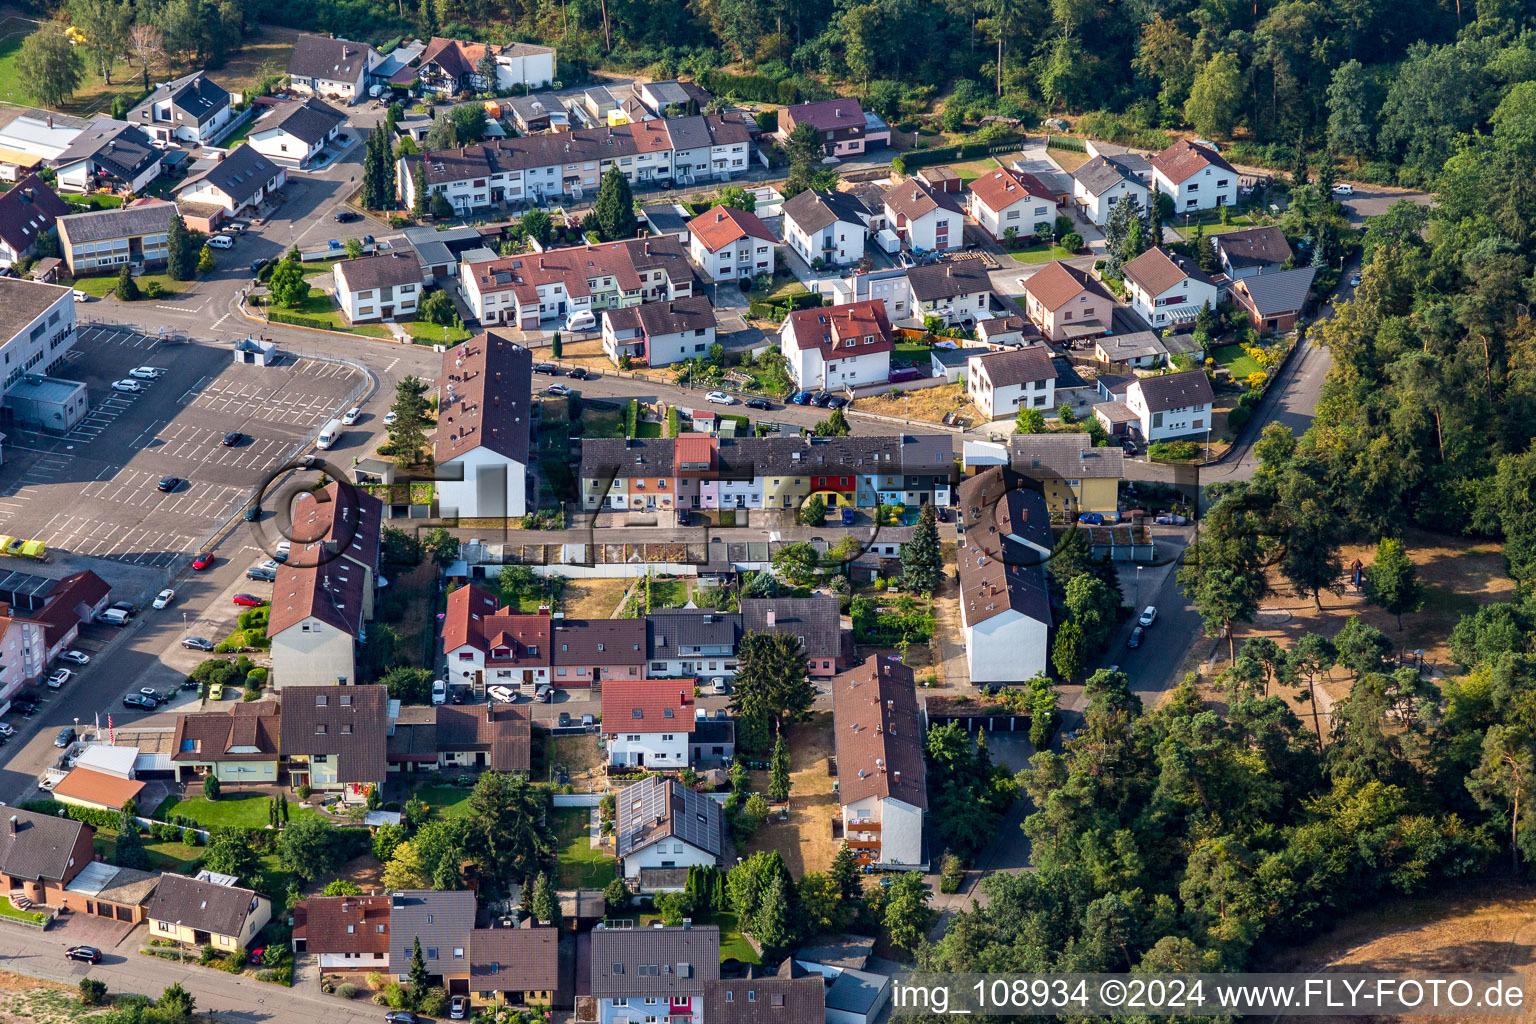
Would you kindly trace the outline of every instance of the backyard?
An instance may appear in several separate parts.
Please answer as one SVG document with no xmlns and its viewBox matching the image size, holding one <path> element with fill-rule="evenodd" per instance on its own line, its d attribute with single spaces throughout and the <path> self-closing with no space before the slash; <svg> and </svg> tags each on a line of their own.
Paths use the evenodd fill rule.
<svg viewBox="0 0 1536 1024">
<path fill-rule="evenodd" d="M 720 957 L 722 962 L 733 959 L 743 963 L 757 964 L 761 962 L 760 954 L 742 935 L 736 914 L 728 911 L 695 912 L 691 919 L 694 926 L 716 926 L 720 932 Z M 662 919 L 657 914 L 641 914 L 636 923 L 641 927 L 649 927 Z"/>
<path fill-rule="evenodd" d="M 856 411 L 940 424 L 946 414 L 955 413 L 973 424 L 981 421 L 981 414 L 970 401 L 960 383 L 941 385 L 893 394 L 888 392 L 855 400 L 853 407 Z"/>
<path fill-rule="evenodd" d="M 150 868 L 154 870 L 169 871 L 191 874 L 201 862 L 204 852 L 201 847 L 193 847 L 181 842 L 166 842 L 146 836 L 142 842 L 148 855 Z M 99 828 L 94 838 L 95 853 L 108 863 L 114 862 L 117 833 Z"/>
<path fill-rule="evenodd" d="M 593 848 L 590 843 L 589 825 L 591 812 L 589 808 L 552 808 L 558 857 L 557 888 L 564 890 L 580 888 L 603 889 L 616 875 L 614 857 L 605 847 Z"/>
<path fill-rule="evenodd" d="M 1242 382 L 1252 373 L 1263 372 L 1259 364 L 1238 344 L 1230 344 L 1212 350 L 1211 355 L 1218 364 L 1227 368 L 1233 381 Z"/>
<path fill-rule="evenodd" d="M 800 877 L 807 873 L 828 870 L 841 842 L 832 836 L 832 823 L 839 813 L 828 765 L 833 749 L 831 714 L 817 711 L 808 722 L 790 725 L 787 736 L 791 757 L 791 789 L 788 821 L 781 822 L 772 816 L 751 838 L 742 852 L 743 856 L 763 850 L 777 850 L 794 876 Z M 762 792 L 768 789 L 768 771 L 754 771 L 750 773 L 752 790 Z"/>
<path fill-rule="evenodd" d="M 442 819 L 453 819 L 467 816 L 469 812 L 468 804 L 472 789 L 468 787 L 452 786 L 426 786 L 417 789 L 413 795 L 427 805 L 430 813 L 435 817 Z"/>
<path fill-rule="evenodd" d="M 266 828 L 269 823 L 268 810 L 272 795 L 264 793 L 223 794 L 215 802 L 200 796 L 184 798 L 169 796 L 157 807 L 151 816 L 157 820 L 168 821 L 174 815 L 179 815 L 206 827 L 231 826 L 252 829 Z M 302 807 L 290 799 L 289 810 L 290 821 L 299 817 L 316 815 L 315 809 Z"/>
</svg>

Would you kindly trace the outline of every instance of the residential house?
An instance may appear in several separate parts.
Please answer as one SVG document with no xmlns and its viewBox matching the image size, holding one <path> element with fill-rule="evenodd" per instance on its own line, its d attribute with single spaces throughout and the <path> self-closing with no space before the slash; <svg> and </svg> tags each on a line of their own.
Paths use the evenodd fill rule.
<svg viewBox="0 0 1536 1024">
<path fill-rule="evenodd" d="M 472 891 L 403 890 L 392 894 L 390 913 L 390 963 L 399 982 L 407 982 L 415 948 L 419 941 L 430 982 L 447 990 L 450 995 L 468 994 L 471 971 L 470 948 L 476 913 L 476 897 Z"/>
<path fill-rule="evenodd" d="M 780 110 L 777 135 L 781 143 L 786 142 L 799 124 L 807 123 L 813 126 L 822 141 L 827 155 L 839 158 L 864 154 L 870 148 L 890 143 L 889 128 L 871 133 L 871 123 L 857 101 L 849 98 L 836 99 L 791 105 Z"/>
<path fill-rule="evenodd" d="M 1015 685 L 1047 671 L 1051 609 L 1044 568 L 1052 547 L 1050 513 L 1043 494 L 1007 467 L 989 468 L 962 481 L 958 490 L 962 532 L 957 551 L 961 617 L 970 680 L 980 687 Z"/>
<path fill-rule="evenodd" d="M 1283 269 L 1292 259 L 1294 254 L 1280 227 L 1271 225 L 1215 234 L 1211 239 L 1222 271 L 1233 281 L 1275 272 Z"/>
<path fill-rule="evenodd" d="M 1074 202 L 1094 226 L 1104 227 L 1118 204 L 1134 199 L 1144 214 L 1150 207 L 1150 193 L 1146 170 L 1138 174 L 1138 164 L 1151 169 L 1144 158 L 1128 154 L 1117 156 L 1096 155 L 1072 172 Z"/>
<path fill-rule="evenodd" d="M 1055 386 L 1056 372 L 1047 349 L 1041 345 L 971 356 L 967 364 L 966 387 L 967 395 L 986 418 L 993 420 L 1016 416 L 1021 409 L 1032 408 L 1047 413 L 1055 409 Z"/>
<path fill-rule="evenodd" d="M 807 189 L 788 200 L 782 205 L 785 242 L 808 264 L 814 265 L 818 259 L 823 264 L 847 266 L 859 263 L 864 258 L 870 213 L 859 198 L 850 192 Z"/>
<path fill-rule="evenodd" d="M 508 1005 L 516 1007 L 551 1007 L 563 987 L 560 983 L 559 928 L 535 926 L 529 919 L 519 927 L 476 928 L 471 932 L 469 992 L 471 1004 L 475 1006 Z"/>
<path fill-rule="evenodd" d="M 525 93 L 538 88 L 547 88 L 554 83 L 557 61 L 555 48 L 520 42 L 511 42 L 500 47 L 495 56 L 496 64 L 496 89 L 502 91 L 520 87 Z"/>
<path fill-rule="evenodd" d="M 717 926 L 682 926 L 655 928 L 597 928 L 590 933 L 590 994 L 596 1001 L 596 1024 L 621 1024 L 650 1017 L 665 1018 L 669 1024 L 705 1024 L 703 997 L 705 983 L 720 979 L 720 935 Z"/>
<path fill-rule="evenodd" d="M 728 206 L 717 206 L 707 210 L 689 222 L 689 254 L 708 279 L 716 281 L 735 281 L 773 273 L 778 240 L 763 222 L 754 214 Z"/>
<path fill-rule="evenodd" d="M 49 373 L 61 366 L 76 342 L 76 310 L 72 288 L 23 280 L 12 277 L 0 277 L 0 372 L 3 376 L 0 392 L 9 391 L 24 375 Z M 74 421 L 61 420 L 42 424 L 46 429 L 62 431 L 74 426 Z M 13 394 L 6 399 L 11 413 L 16 414 Z"/>
<path fill-rule="evenodd" d="M 0 604 L 0 701 L 7 701 L 24 688 L 34 685 L 40 680 L 48 665 L 45 629 L 41 623 L 14 616 L 7 604 Z"/>
<path fill-rule="evenodd" d="M 990 348 L 1019 347 L 1023 345 L 1027 334 L 1033 340 L 1038 337 L 1038 333 L 1031 323 L 1022 316 L 1010 314 L 994 316 L 977 322 L 975 330 L 977 339 L 982 345 Z"/>
<path fill-rule="evenodd" d="M 652 145 L 659 150 L 664 146 L 670 146 L 673 169 L 676 179 L 686 185 L 713 179 L 728 179 L 744 171 L 749 161 L 751 131 L 741 122 L 726 117 L 711 115 L 706 117 L 686 116 L 645 122 L 631 129 L 640 145 L 640 133 L 666 138 L 666 143 L 658 141 Z"/>
<path fill-rule="evenodd" d="M 658 117 L 686 116 L 708 106 L 714 99 L 713 95 L 693 81 L 668 80 L 637 84 L 636 95 L 640 102 L 653 114 Z"/>
<path fill-rule="evenodd" d="M 828 678 L 836 674 L 847 660 L 851 644 L 845 645 L 837 599 L 826 594 L 807 598 L 745 598 L 740 602 L 744 634 L 759 633 L 773 633 L 795 637 L 806 655 L 809 673 L 812 678 Z"/>
<path fill-rule="evenodd" d="M 1131 382 L 1126 391 L 1125 403 L 1136 417 L 1141 436 L 1147 443 L 1207 433 L 1211 429 L 1214 394 L 1204 370 L 1196 369 L 1182 372 L 1140 378 Z"/>
<path fill-rule="evenodd" d="M 388 731 L 388 758 L 391 770 L 407 771 L 456 768 L 525 773 L 530 769 L 531 718 L 526 706 L 491 700 L 483 704 L 457 705 L 453 704 L 395 707 L 392 701 Z"/>
<path fill-rule="evenodd" d="M 1247 277 L 1234 282 L 1228 293 L 1239 306 L 1248 311 L 1256 328 L 1262 332 L 1288 332 L 1292 330 L 1306 304 L 1316 270 L 1311 265 L 1286 271 L 1280 271 Z"/>
<path fill-rule="evenodd" d="M 393 87 L 414 89 L 422 95 L 446 98 L 468 91 L 494 91 L 521 87 L 525 90 L 547 87 L 554 78 L 555 48 L 513 42 L 505 47 L 433 37 L 415 62 L 395 71 L 388 81 Z M 495 64 L 495 81 L 488 81 L 484 69 L 487 58 Z"/>
<path fill-rule="evenodd" d="M 433 443 L 437 482 L 436 493 L 439 514 L 444 517 L 515 518 L 527 513 L 527 476 L 531 406 L 532 357 L 530 351 L 494 331 L 445 350 L 439 382 L 439 414 Z"/>
<path fill-rule="evenodd" d="M 462 254 L 470 250 L 481 248 L 486 240 L 474 227 L 460 227 L 441 230 L 431 226 L 417 226 L 404 229 L 402 235 L 423 267 L 424 283 L 430 286 L 443 279 L 451 279 L 456 276 Z"/>
<path fill-rule="evenodd" d="M 213 145 L 233 118 L 230 93 L 198 71 L 158 86 L 129 111 L 126 119 L 142 128 L 154 139 L 162 143 L 183 142 L 195 145 Z"/>
<path fill-rule="evenodd" d="M 917 694 L 913 669 L 891 658 L 872 654 L 864 663 L 832 678 L 831 691 L 843 835 L 860 861 L 889 869 L 926 870 L 927 862 L 923 841 L 923 820 L 927 806 L 925 752 L 927 725 L 925 704 Z"/>
<path fill-rule="evenodd" d="M 289 89 L 295 93 L 336 99 L 350 105 L 365 97 L 368 74 L 384 60 L 370 45 L 324 35 L 300 34 L 295 41 L 288 67 Z"/>
<path fill-rule="evenodd" d="M 705 358 L 716 339 L 717 320 L 712 306 L 704 296 L 687 296 L 679 299 L 646 303 L 607 310 L 602 314 L 603 350 L 616 365 L 624 355 L 650 367 L 666 366 L 692 358 Z"/>
<path fill-rule="evenodd" d="M 1057 211 L 1054 195 L 1047 192 L 1032 192 L 1020 173 L 1007 168 L 999 168 L 974 179 L 969 188 L 969 215 L 993 241 L 1002 241 L 1011 229 L 1018 239 L 1049 234 Z"/>
<path fill-rule="evenodd" d="M 653 235 L 670 235 L 686 246 L 689 238 L 688 223 L 690 215 L 682 205 L 674 202 L 648 205 L 641 208 L 640 219 L 647 230 Z"/>
<path fill-rule="evenodd" d="M 741 615 L 704 609 L 656 611 L 646 616 L 648 677 L 654 679 L 670 679 L 682 677 L 732 678 L 736 671 L 736 651 L 743 629 Z"/>
<path fill-rule="evenodd" d="M 616 849 L 622 876 L 644 892 L 656 891 L 656 887 L 646 885 L 648 868 L 667 871 L 698 866 L 720 867 L 724 852 L 723 811 L 721 805 L 706 794 L 684 786 L 669 777 L 653 775 L 616 792 Z M 655 880 L 671 879 L 666 874 Z"/>
<path fill-rule="evenodd" d="M 692 296 L 694 275 L 682 245 L 670 235 L 504 257 L 463 267 L 460 276 L 465 300 L 482 324 L 506 324 L 526 330 L 537 330 L 542 322 L 564 319 L 582 309 L 596 313 L 606 309 Z"/>
<path fill-rule="evenodd" d="M 192 174 L 176 188 L 177 200 L 219 207 L 232 216 L 255 210 L 275 198 L 276 193 L 286 185 L 287 170 L 276 165 L 251 145 L 242 143 L 214 163 L 201 169 L 194 168 Z"/>
<path fill-rule="evenodd" d="M 1124 334 L 1106 336 L 1096 339 L 1094 353 L 1096 359 L 1107 367 L 1146 369 L 1154 368 L 1167 361 L 1169 353 L 1159 336 L 1154 331 L 1141 331 Z"/>
<path fill-rule="evenodd" d="M 71 208 L 36 175 L 28 174 L 7 191 L 0 195 L 0 268 L 9 267 L 19 259 L 34 252 L 39 237 L 54 229 L 57 219 L 68 214 Z"/>
<path fill-rule="evenodd" d="M 674 509 L 674 443 L 669 439 L 609 439 L 585 438 L 583 442 L 580 474 L 584 507 L 593 510 L 604 507 L 615 510 L 654 511 Z"/>
<path fill-rule="evenodd" d="M 137 806 L 146 783 L 136 777 L 135 767 L 139 754 L 139 747 L 92 743 L 75 752 L 72 768 L 53 784 L 51 795 L 58 802 L 74 806 L 116 812 L 131 801 Z"/>
<path fill-rule="evenodd" d="M 135 924 L 145 919 L 146 905 L 158 886 L 162 877 L 159 872 L 117 867 L 101 861 L 93 861 L 77 874 L 59 897 L 59 906 L 86 915 Z"/>
<path fill-rule="evenodd" d="M 599 684 L 605 685 L 623 680 L 638 681 L 645 677 L 646 638 L 644 621 L 636 618 L 600 619 L 574 619 L 555 614 L 551 620 L 552 628 L 550 650 L 553 684 L 558 687 L 587 687 Z"/>
<path fill-rule="evenodd" d="M 392 252 L 386 254 L 339 260 L 333 266 L 334 294 L 347 320 L 355 324 L 414 317 L 424 288 L 422 266 L 411 252 Z"/>
<path fill-rule="evenodd" d="M 691 736 L 689 756 L 691 765 L 699 769 L 725 764 L 725 759 L 733 757 L 735 752 L 735 722 L 726 716 L 726 709 L 720 707 L 713 718 L 702 717 L 703 711 L 696 711 L 694 731 Z"/>
<path fill-rule="evenodd" d="M 48 162 L 54 161 L 67 150 L 77 137 L 91 125 L 92 121 L 36 108 L 12 108 L 0 114 L 0 163 L 30 171 L 40 166 L 39 161 Z"/>
<path fill-rule="evenodd" d="M 348 896 L 312 896 L 297 903 L 292 910 L 292 948 L 295 953 L 316 956 L 321 972 L 355 971 L 387 973 L 389 968 L 391 899 L 388 895 Z"/>
<path fill-rule="evenodd" d="M 1193 322 L 1201 307 L 1208 304 L 1214 309 L 1218 303 L 1219 293 L 1216 283 L 1188 257 L 1157 247 L 1148 250 L 1125 264 L 1122 269 L 1127 296 L 1133 309 L 1153 328 L 1159 330 Z"/>
<path fill-rule="evenodd" d="M 72 819 L 40 814 L 13 807 L 5 810 L 4 821 L 0 823 L 0 878 L 7 893 L 20 893 L 33 903 L 56 907 L 62 904 L 64 890 L 94 859 L 93 839 L 96 829 Z"/>
<path fill-rule="evenodd" d="M 938 190 L 917 179 L 909 179 L 891 187 L 885 194 L 884 201 L 886 223 L 906 249 L 940 252 L 963 246 L 965 215 L 953 193 Z"/>
<path fill-rule="evenodd" d="M 706 982 L 704 988 L 704 1005 L 709 1007 L 711 1018 L 721 1024 L 778 1024 L 782 1022 L 829 1022 L 826 999 L 827 985 L 822 976 L 801 966 L 792 959 L 787 959 L 779 968 L 776 976 L 724 979 Z"/>
<path fill-rule="evenodd" d="M 559 97 L 550 92 L 509 97 L 505 102 L 510 108 L 513 120 L 519 131 L 525 135 L 541 132 L 568 132 L 571 127 L 569 114 Z"/>
<path fill-rule="evenodd" d="M 850 388 L 887 382 L 890 374 L 890 358 L 895 344 L 884 303 L 875 300 L 793 311 L 785 319 L 778 333 L 790 376 L 799 388 Z"/>
<path fill-rule="evenodd" d="M 387 689 L 380 684 L 338 686 L 298 686 L 285 689 L 281 695 L 280 729 L 282 752 L 291 786 L 307 784 L 314 790 L 341 791 L 346 802 L 364 802 L 371 788 L 381 785 L 387 774 Z"/>
<path fill-rule="evenodd" d="M 1022 476 L 1038 484 L 1051 511 L 1060 513 L 1064 522 L 1075 522 L 1079 514 L 1089 512 L 1112 513 L 1118 510 L 1118 483 L 1124 477 L 1123 450 L 1118 447 L 1094 447 L 1086 434 L 1051 433 L 1047 434 L 1013 434 L 1008 439 L 1009 465 Z"/>
<path fill-rule="evenodd" d="M 215 950 L 227 953 L 249 949 L 251 941 L 272 918 L 271 900 L 252 889 L 168 872 L 162 875 L 146 910 L 151 937 L 190 947 L 213 946 Z"/>
<path fill-rule="evenodd" d="M 266 634 L 272 642 L 273 686 L 280 691 L 291 685 L 344 685 L 356 683 L 355 664 L 356 645 L 366 636 L 366 602 L 371 603 L 372 585 L 363 569 L 345 559 L 336 559 L 320 565 L 299 566 L 287 561 L 277 569 Z"/>
<path fill-rule="evenodd" d="M 304 168 L 324 152 L 326 144 L 335 141 L 346 122 L 346 114 L 316 97 L 311 96 L 301 101 L 280 103 L 272 107 L 251 126 L 247 139 L 248 146 L 275 164 L 287 168 Z"/>
<path fill-rule="evenodd" d="M 11 571 L 0 580 L 0 602 L 8 606 L 11 617 L 37 623 L 43 630 L 42 660 L 45 664 L 54 660 L 77 639 L 80 626 L 92 622 L 96 613 L 106 607 L 111 587 L 91 570 L 82 570 L 58 580 Z M 29 673 L 36 667 L 27 662 L 24 650 L 19 655 L 24 672 Z M 5 296 L 7 279 L 0 279 L 0 296 Z M 6 690 L 0 690 L 0 699 L 12 695 Z"/>
<path fill-rule="evenodd" d="M 1060 261 L 1052 261 L 1025 280 L 1025 311 L 1031 320 L 1051 342 L 1070 344 L 1078 340 L 1109 334 L 1115 300 L 1091 273 Z"/>
<path fill-rule="evenodd" d="M 617 681 L 602 686 L 602 717 L 609 764 L 678 769 L 689 765 L 689 740 L 694 724 L 693 679 L 648 679 Z"/>
<path fill-rule="evenodd" d="M 378 573 L 382 539 L 383 502 L 365 491 L 332 482 L 315 492 L 303 493 L 293 502 L 290 512 L 292 526 L 290 556 L 285 564 L 298 568 L 324 568 L 329 566 L 361 573 L 363 578 L 362 603 L 364 619 L 372 619 L 374 591 L 379 586 Z"/>
<path fill-rule="evenodd" d="M 988 313 L 993 292 L 990 270 L 995 269 L 995 263 L 985 254 L 977 253 L 971 258 L 957 258 L 951 261 L 910 268 L 906 274 L 911 296 L 910 315 L 912 319 L 924 320 L 929 316 L 936 316 L 948 327 L 982 320 Z"/>
<path fill-rule="evenodd" d="M 172 737 L 170 758 L 177 783 L 213 774 L 225 786 L 247 784 L 271 786 L 277 784 L 280 755 L 280 710 L 277 701 L 265 700 L 233 704 L 217 710 L 179 714 Z"/>
<path fill-rule="evenodd" d="M 1239 173 L 1211 148 L 1180 139 L 1150 159 L 1154 180 L 1161 192 L 1173 198 L 1175 212 L 1203 210 L 1236 203 Z"/>
<path fill-rule="evenodd" d="M 162 172 L 162 154 L 144 131 L 135 125 L 105 117 L 97 117 L 53 162 L 56 174 L 56 187 L 61 191 L 80 193 L 107 189 L 122 193 L 139 193 Z"/>
<path fill-rule="evenodd" d="M 162 265 L 167 261 L 167 237 L 171 221 L 177 212 L 175 204 L 161 201 L 151 201 L 116 209 L 107 209 L 59 217 L 56 222 L 64 258 L 71 274 L 78 277 L 109 273 L 116 274 L 123 263 L 147 268 Z"/>
<path fill-rule="evenodd" d="M 548 614 L 518 614 L 506 608 L 500 608 L 497 601 L 482 589 L 472 584 L 457 588 L 448 597 L 443 626 L 443 648 L 450 676 L 448 683 L 470 686 L 476 696 L 483 696 L 488 685 L 501 685 L 532 691 L 538 684 L 550 682 L 550 656 L 551 620 Z"/>
</svg>

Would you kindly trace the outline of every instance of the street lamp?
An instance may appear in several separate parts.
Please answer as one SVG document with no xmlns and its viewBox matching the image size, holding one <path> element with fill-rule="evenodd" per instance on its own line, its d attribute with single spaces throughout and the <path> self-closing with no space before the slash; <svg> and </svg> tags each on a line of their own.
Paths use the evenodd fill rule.
<svg viewBox="0 0 1536 1024">
<path fill-rule="evenodd" d="M 1140 591 L 1141 586 L 1140 579 L 1143 566 L 1137 564 L 1136 569 L 1135 581 L 1136 587 L 1136 599 L 1133 605 L 1137 608 L 1141 608 Z"/>
</svg>

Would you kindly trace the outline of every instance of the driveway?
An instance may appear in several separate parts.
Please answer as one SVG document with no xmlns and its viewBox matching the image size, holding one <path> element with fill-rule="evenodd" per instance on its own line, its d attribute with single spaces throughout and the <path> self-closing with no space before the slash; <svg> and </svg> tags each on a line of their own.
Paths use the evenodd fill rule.
<svg viewBox="0 0 1536 1024">
<path fill-rule="evenodd" d="M 45 934 L 52 940 L 61 943 L 63 948 L 75 945 L 92 945 L 105 952 L 115 948 L 132 933 L 137 926 L 131 922 L 118 921 L 81 912 L 64 912 L 57 917 Z"/>
</svg>

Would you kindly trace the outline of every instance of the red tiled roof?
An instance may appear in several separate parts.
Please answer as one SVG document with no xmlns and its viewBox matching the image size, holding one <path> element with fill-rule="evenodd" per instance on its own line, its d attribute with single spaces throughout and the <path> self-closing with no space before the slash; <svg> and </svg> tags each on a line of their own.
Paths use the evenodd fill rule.
<svg viewBox="0 0 1536 1024">
<path fill-rule="evenodd" d="M 927 806 L 924 751 L 926 717 L 916 691 L 912 669 L 887 657 L 872 655 L 861 665 L 835 677 L 831 683 L 834 718 L 834 734 L 839 776 L 839 801 L 846 805 L 869 796 L 897 799 L 921 809 Z"/>
<path fill-rule="evenodd" d="M 449 653 L 461 647 L 472 646 L 486 654 L 488 660 L 504 665 L 526 665 L 549 666 L 550 660 L 551 620 L 549 614 L 518 614 L 496 606 L 496 601 L 483 590 L 467 584 L 449 595 L 443 630 L 444 653 Z M 490 652 L 499 649 L 506 651 L 504 656 L 494 658 Z"/>
<path fill-rule="evenodd" d="M 306 951 L 312 954 L 334 954 L 357 953 L 382 954 L 389 952 L 390 896 L 313 896 L 298 903 L 293 910 L 293 938 L 306 941 Z"/>
<path fill-rule="evenodd" d="M 1152 167 L 1174 183 L 1181 183 L 1208 166 L 1215 167 L 1237 173 L 1226 161 L 1211 149 L 1193 144 L 1187 140 L 1179 140 L 1150 159 Z"/>
<path fill-rule="evenodd" d="M 693 732 L 694 726 L 693 679 L 662 679 L 658 680 L 611 680 L 604 683 L 602 689 L 602 720 L 605 730 L 611 732 Z"/>
<path fill-rule="evenodd" d="M 1087 290 L 1096 296 L 1111 299 L 1102 285 L 1087 272 L 1059 261 L 1055 261 L 1048 264 L 1024 281 L 1026 292 L 1037 300 L 1048 310 L 1054 311 L 1073 299 L 1083 290 Z"/>
<path fill-rule="evenodd" d="M 740 239 L 750 237 L 772 242 L 778 241 L 761 219 L 754 214 L 731 207 L 717 206 L 695 217 L 688 225 L 691 234 L 699 239 L 709 251 L 715 252 Z"/>
<path fill-rule="evenodd" d="M 791 313 L 786 321 L 800 350 L 819 349 L 824 360 L 831 360 L 890 351 L 893 347 L 892 333 L 883 300 L 866 300 L 850 304 L 801 310 Z M 863 344 L 866 337 L 873 339 L 869 344 Z"/>
<path fill-rule="evenodd" d="M 1018 202 L 1033 198 L 1046 200 L 1054 205 L 1055 195 L 1047 190 L 1036 192 L 1025 179 L 1022 173 L 1001 167 L 974 180 L 969 188 L 973 196 L 993 212 L 1000 212 Z"/>
</svg>

